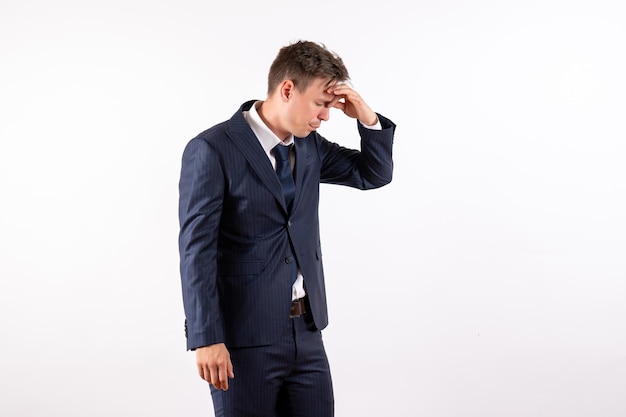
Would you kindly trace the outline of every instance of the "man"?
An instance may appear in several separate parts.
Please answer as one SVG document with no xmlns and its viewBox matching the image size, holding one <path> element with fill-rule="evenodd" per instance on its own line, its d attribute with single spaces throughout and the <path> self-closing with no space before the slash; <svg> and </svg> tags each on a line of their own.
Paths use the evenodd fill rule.
<svg viewBox="0 0 626 417">
<path fill-rule="evenodd" d="M 345 83 L 350 77 L 340 57 L 315 42 L 300 41 L 281 48 L 269 70 L 267 100 L 245 102 L 232 118 L 203 132 L 187 144 L 182 159 L 179 200 L 181 276 L 186 322 L 187 349 L 195 350 L 199 376 L 210 383 L 216 416 L 297 416 L 328 417 L 334 414 L 333 392 L 329 367 L 321 335 L 328 322 L 318 220 L 319 183 L 339 184 L 365 190 L 384 186 L 392 180 L 392 146 L 395 124 L 371 109 L 354 89 Z M 315 131 L 326 120 L 332 107 L 356 119 L 361 141 L 361 150 L 348 149 L 325 139 Z"/>
</svg>

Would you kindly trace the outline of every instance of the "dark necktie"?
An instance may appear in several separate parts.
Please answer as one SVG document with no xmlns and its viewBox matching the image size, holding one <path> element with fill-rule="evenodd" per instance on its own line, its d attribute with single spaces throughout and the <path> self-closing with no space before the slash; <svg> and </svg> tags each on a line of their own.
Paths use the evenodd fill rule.
<svg viewBox="0 0 626 417">
<path fill-rule="evenodd" d="M 288 212 L 290 212 L 294 197 L 295 197 L 295 185 L 290 165 L 289 164 L 289 151 L 292 146 L 286 146 L 279 144 L 272 149 L 276 160 L 276 172 L 282 186 L 283 193 Z M 297 265 L 294 258 L 290 256 L 288 261 L 292 266 L 292 286 L 297 278 Z"/>
<path fill-rule="evenodd" d="M 289 163 L 289 154 L 290 146 L 286 146 L 279 144 L 272 149 L 276 160 L 276 172 L 282 186 L 285 202 L 288 210 L 290 213 L 295 193 L 295 185 L 291 169 Z"/>
</svg>

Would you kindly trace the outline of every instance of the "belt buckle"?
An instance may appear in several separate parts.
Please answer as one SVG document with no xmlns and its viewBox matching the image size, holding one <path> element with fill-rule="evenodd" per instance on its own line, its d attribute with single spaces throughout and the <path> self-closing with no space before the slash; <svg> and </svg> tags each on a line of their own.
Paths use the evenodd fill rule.
<svg viewBox="0 0 626 417">
<path fill-rule="evenodd" d="M 290 310 L 290 318 L 296 318 L 301 316 L 306 313 L 304 298 L 302 298 L 292 301 L 292 302 Z"/>
</svg>

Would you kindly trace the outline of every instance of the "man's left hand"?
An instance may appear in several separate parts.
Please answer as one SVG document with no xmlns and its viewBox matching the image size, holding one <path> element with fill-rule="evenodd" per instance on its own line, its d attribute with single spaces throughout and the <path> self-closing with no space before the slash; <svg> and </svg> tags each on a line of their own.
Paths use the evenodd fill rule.
<svg viewBox="0 0 626 417">
<path fill-rule="evenodd" d="M 378 122 L 378 118 L 376 114 L 365 102 L 358 93 L 346 84 L 341 83 L 332 86 L 326 91 L 330 94 L 336 95 L 329 106 L 342 110 L 348 117 L 356 118 L 364 124 L 368 126 L 373 126 Z"/>
</svg>

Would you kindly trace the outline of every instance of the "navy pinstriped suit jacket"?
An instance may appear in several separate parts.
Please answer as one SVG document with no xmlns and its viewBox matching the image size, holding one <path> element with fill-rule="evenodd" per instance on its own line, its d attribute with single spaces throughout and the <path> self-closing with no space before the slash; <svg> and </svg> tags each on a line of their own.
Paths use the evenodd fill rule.
<svg viewBox="0 0 626 417">
<path fill-rule="evenodd" d="M 373 189 L 389 183 L 392 178 L 392 145 L 395 126 L 391 121 L 379 115 L 383 130 L 370 130 L 357 123 L 361 140 L 361 151 L 348 149 L 327 140 L 314 131 L 305 138 L 295 138 L 296 164 L 294 170 L 296 193 L 291 215 L 287 213 L 280 183 L 270 162 L 241 112 L 250 108 L 254 100 L 243 104 L 231 119 L 206 130 L 188 143 L 183 154 L 179 187 L 180 263 L 188 349 L 224 342 L 229 348 L 272 344 L 279 336 L 287 324 L 291 300 L 292 264 L 295 256 L 302 272 L 315 324 L 321 331 L 328 323 L 318 219 L 319 182 L 345 185 L 361 189 Z"/>
</svg>

